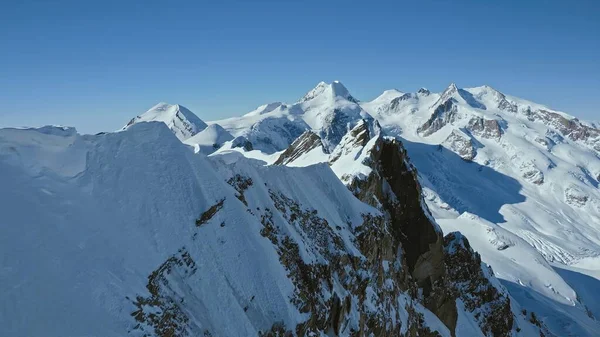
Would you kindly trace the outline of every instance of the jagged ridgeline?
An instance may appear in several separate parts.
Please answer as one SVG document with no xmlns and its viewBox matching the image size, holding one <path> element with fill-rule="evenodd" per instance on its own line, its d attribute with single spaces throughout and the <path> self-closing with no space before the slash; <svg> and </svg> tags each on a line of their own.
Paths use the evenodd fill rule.
<svg viewBox="0 0 600 337">
<path fill-rule="evenodd" d="M 444 238 L 425 204 L 415 168 L 411 165 L 406 151 L 399 140 L 379 134 L 371 135 L 369 130 L 380 130 L 378 125 L 370 126 L 368 121 L 362 121 L 345 136 L 329 158 L 329 164 L 358 199 L 380 210 L 383 216 L 377 226 L 361 227 L 356 233 L 358 246 L 362 253 L 373 266 L 402 265 L 393 275 L 385 274 L 385 267 L 374 273 L 377 289 L 386 283 L 397 287 L 386 294 L 393 297 L 408 296 L 435 314 L 454 336 L 460 310 L 473 314 L 481 334 L 491 336 L 511 336 L 521 330 L 512 310 L 509 296 L 505 289 L 495 280 L 489 267 L 482 264 L 479 255 L 471 249 L 467 239 L 459 233 L 450 233 Z M 319 137 L 308 131 L 294 142 L 274 163 L 291 164 L 296 160 L 300 160 L 320 145 Z M 376 330 L 360 330 L 361 335 L 393 335 L 402 330 L 402 324 L 380 324 Z M 408 328 L 407 335 L 437 335 L 431 331 Z M 367 168 L 358 175 L 351 165 L 361 165 Z M 465 304 L 457 308 L 457 301 Z M 370 317 L 368 312 L 360 314 Z M 379 299 L 385 303 L 385 296 Z"/>
<path fill-rule="evenodd" d="M 443 237 L 440 230 L 427 212 L 414 170 L 407 161 L 406 153 L 399 142 L 377 135 L 371 140 L 368 121 L 361 121 L 343 139 L 330 164 L 348 159 L 348 151 L 362 148 L 369 157 L 358 164 L 370 168 L 371 174 L 364 178 L 355 177 L 345 188 L 326 164 L 308 168 L 266 167 L 244 158 L 215 157 L 213 162 L 232 189 L 233 198 L 221 198 L 207 206 L 194 222 L 198 230 L 192 234 L 191 246 L 207 244 L 206 231 L 222 231 L 217 241 L 223 244 L 230 239 L 226 232 L 239 230 L 239 226 L 252 227 L 239 221 L 232 221 L 227 206 L 245 209 L 245 217 L 260 222 L 260 228 L 254 227 L 253 237 L 278 264 L 272 268 L 281 269 L 285 278 L 266 282 L 289 283 L 289 293 L 279 293 L 281 289 L 262 289 L 243 296 L 236 291 L 236 303 L 231 303 L 231 311 L 241 308 L 246 320 L 259 336 L 309 336 L 329 334 L 339 336 L 424 336 L 453 335 L 458 317 L 455 301 L 463 294 L 446 272 Z M 207 335 L 223 335 L 224 328 L 213 321 L 202 319 L 206 312 L 192 310 L 205 301 L 194 289 L 203 277 L 201 260 L 206 258 L 201 255 L 194 257 L 184 246 L 148 276 L 148 297 L 137 296 L 135 303 L 137 310 L 131 313 L 138 323 L 130 332 L 151 335 L 193 335 L 198 332 Z M 317 135 L 307 132 L 286 151 L 278 162 L 293 161 L 321 144 Z M 502 335 L 508 335 L 513 328 L 512 318 L 502 324 L 495 321 L 506 317 L 495 318 L 490 315 L 482 319 L 482 329 L 503 326 Z M 482 287 L 489 287 L 495 299 L 506 305 L 510 300 L 499 292 L 482 276 L 479 282 Z M 475 296 L 469 311 L 475 311 L 493 305 Z M 288 312 L 279 312 L 271 317 L 269 306 L 275 297 Z M 482 274 L 480 262 L 473 254 L 471 269 Z M 307 178 L 321 182 L 310 188 L 306 185 Z M 241 272 L 235 276 L 243 280 L 247 275 Z M 371 141 L 372 149 L 364 148 Z"/>
<path fill-rule="evenodd" d="M 8 290 L 0 293 L 0 320 L 6 335 L 49 336 L 79 335 L 132 336 L 532 336 L 593 335 L 598 309 L 588 291 L 575 292 L 547 261 L 565 263 L 596 257 L 594 235 L 600 171 L 596 155 L 600 133 L 594 126 L 541 106 L 500 93 L 488 87 L 460 89 L 453 85 L 440 94 L 422 88 L 416 94 L 389 90 L 371 102 L 359 102 L 340 82 L 320 83 L 294 104 L 271 103 L 241 117 L 205 123 L 183 106 L 162 103 L 133 119 L 120 132 L 81 136 L 72 128 L 0 129 L 0 200 L 6 225 L 0 226 L 1 280 Z M 535 229 L 566 227 L 575 243 Z"/>
</svg>

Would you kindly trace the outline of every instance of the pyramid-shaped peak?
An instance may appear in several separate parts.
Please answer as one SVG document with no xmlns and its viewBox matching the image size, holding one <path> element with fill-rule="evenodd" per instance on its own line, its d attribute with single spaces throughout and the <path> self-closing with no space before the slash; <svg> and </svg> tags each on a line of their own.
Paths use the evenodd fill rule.
<svg viewBox="0 0 600 337">
<path fill-rule="evenodd" d="M 491 86 L 487 85 L 482 85 L 484 86 L 477 87 L 472 89 L 477 89 L 477 88 L 483 91 L 490 92 L 490 93 L 494 93 L 503 94 L 498 90 L 496 89 Z"/>
<path fill-rule="evenodd" d="M 338 96 L 342 96 L 344 97 L 349 95 L 348 89 L 340 82 L 340 81 L 336 80 L 332 82 L 331 86 L 334 91 L 334 94 Z"/>
<path fill-rule="evenodd" d="M 451 98 L 451 97 L 459 92 L 459 90 L 456 85 L 455 83 L 451 83 L 442 93 L 440 97 L 439 102 L 443 102 Z"/>
<path fill-rule="evenodd" d="M 458 89 L 455 83 L 453 81 L 445 90 L 444 92 L 454 92 L 458 91 Z"/>
<path fill-rule="evenodd" d="M 160 118 L 165 118 L 172 117 L 179 113 L 185 117 L 194 120 L 201 121 L 195 114 L 185 107 L 179 104 L 172 104 L 161 102 L 151 108 L 141 115 L 139 117 L 147 116 L 153 119 Z M 206 127 L 206 125 L 203 126 Z"/>
<path fill-rule="evenodd" d="M 203 130 L 207 127 L 207 124 L 199 118 L 192 112 L 183 106 L 178 104 L 170 104 L 163 102 L 157 104 L 142 114 L 130 120 L 128 124 L 122 129 L 125 129 L 133 124 L 141 122 L 162 122 L 166 124 L 180 140 L 184 140 L 194 135 Z"/>
<path fill-rule="evenodd" d="M 331 84 L 321 81 L 301 99 L 300 102 L 305 102 L 313 100 L 317 98 L 322 98 L 333 99 L 342 98 L 356 103 L 358 101 L 349 93 L 348 89 L 339 81 L 337 80 L 330 83 Z"/>
</svg>

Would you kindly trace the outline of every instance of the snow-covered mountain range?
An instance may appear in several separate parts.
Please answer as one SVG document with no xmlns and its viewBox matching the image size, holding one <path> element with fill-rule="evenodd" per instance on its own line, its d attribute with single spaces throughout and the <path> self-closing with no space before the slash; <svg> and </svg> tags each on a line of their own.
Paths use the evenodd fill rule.
<svg viewBox="0 0 600 337">
<path fill-rule="evenodd" d="M 440 94 L 422 88 L 413 94 L 389 89 L 372 101 L 359 101 L 339 81 L 320 83 L 294 104 L 270 103 L 240 117 L 205 123 L 185 107 L 163 103 L 132 119 L 120 132 L 80 136 L 73 128 L 0 129 L 0 202 L 3 222 L 0 228 L 0 322 L 7 335 L 206 336 L 594 336 L 600 329 L 600 301 L 594 289 L 600 287 L 600 131 L 596 124 L 499 92 L 488 86 L 460 89 L 453 84 Z"/>
</svg>

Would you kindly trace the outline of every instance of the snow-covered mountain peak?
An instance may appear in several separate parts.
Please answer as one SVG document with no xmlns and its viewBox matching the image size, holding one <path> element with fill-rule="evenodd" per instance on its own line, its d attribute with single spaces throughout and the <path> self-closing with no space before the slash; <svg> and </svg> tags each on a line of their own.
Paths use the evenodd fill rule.
<svg viewBox="0 0 600 337">
<path fill-rule="evenodd" d="M 161 103 L 131 121 L 123 132 L 81 136 L 72 129 L 49 127 L 34 130 L 0 129 L 0 198 L 7 226 L 0 226 L 0 250 L 7 264 L 0 275 L 10 292 L 0 292 L 0 314 L 19 312 L 8 326 L 8 334 L 63 336 L 68 322 L 81 322 L 69 335 L 80 335 L 92 330 L 103 336 L 146 335 L 179 335 L 245 336 L 250 335 L 309 335 L 430 335 L 428 326 L 443 336 L 596 336 L 600 311 L 596 293 L 600 256 L 600 131 L 596 126 L 538 104 L 504 94 L 488 86 L 461 89 L 452 83 L 443 93 L 432 93 L 423 88 L 412 94 L 389 89 L 371 102 L 357 102 L 339 81 L 318 83 L 308 99 L 289 105 L 278 102 L 266 104 L 241 117 L 205 124 L 183 106 Z M 18 247 L 45 248 L 30 253 Z M 35 318 L 33 326 L 21 317 Z"/>
<path fill-rule="evenodd" d="M 392 100 L 405 94 L 405 93 L 399 90 L 395 89 L 389 89 L 391 90 L 386 90 L 380 95 L 372 101 L 370 102 L 378 102 L 376 103 L 383 102 L 388 102 Z"/>
<path fill-rule="evenodd" d="M 332 82 L 331 86 L 332 90 L 332 94 L 337 97 L 342 97 L 349 100 L 354 101 L 356 100 L 350 95 L 350 94 L 348 90 L 341 82 L 336 80 Z"/>
<path fill-rule="evenodd" d="M 473 95 L 476 99 L 480 101 L 490 99 L 495 102 L 499 103 L 507 98 L 505 95 L 496 89 L 488 85 L 485 85 L 477 87 L 463 89 Z"/>
<path fill-rule="evenodd" d="M 358 102 L 349 92 L 347 88 L 339 81 L 336 80 L 329 84 L 323 81 L 318 83 L 316 87 L 309 91 L 299 102 L 307 102 L 315 100 L 333 100 L 342 99 L 347 100 L 354 103 Z"/>
<path fill-rule="evenodd" d="M 274 103 L 265 104 L 260 106 L 254 110 L 250 112 L 243 116 L 257 116 L 270 113 L 278 109 L 285 109 L 287 106 L 281 102 L 272 102 Z"/>
<path fill-rule="evenodd" d="M 230 141 L 235 138 L 226 130 L 220 125 L 215 123 L 208 126 L 203 130 L 195 135 L 185 140 L 184 143 L 193 146 L 196 152 L 200 152 L 208 155 L 213 152 L 220 148 L 226 142 Z"/>
<path fill-rule="evenodd" d="M 188 109 L 181 105 L 177 104 L 172 105 L 167 103 L 161 102 L 156 105 L 144 113 L 130 120 L 128 124 L 122 129 L 126 129 L 132 125 L 141 122 L 157 121 L 165 123 L 174 134 L 182 141 L 183 141 L 193 136 L 207 127 L 207 124 L 205 123 L 192 112 Z"/>
<path fill-rule="evenodd" d="M 330 152 L 339 142 L 344 134 L 355 125 L 357 121 L 364 119 L 372 121 L 372 117 L 363 109 L 340 81 L 335 81 L 331 83 L 321 82 L 311 90 L 299 101 L 290 105 L 277 102 L 261 106 L 255 110 L 240 117 L 231 118 L 213 122 L 221 125 L 235 137 L 244 136 L 252 143 L 254 149 L 271 154 L 287 149 L 305 130 L 311 130 L 320 137 L 326 152 Z"/>
<path fill-rule="evenodd" d="M 451 83 L 440 95 L 438 99 L 434 104 L 430 106 L 430 109 L 433 110 L 437 109 L 439 106 L 443 105 L 447 105 L 451 103 L 451 101 L 462 100 L 462 96 L 460 95 L 459 90 L 455 83 Z"/>
<path fill-rule="evenodd" d="M 453 94 L 458 92 L 458 88 L 454 82 L 453 82 L 443 91 L 442 96 L 449 96 Z"/>
</svg>

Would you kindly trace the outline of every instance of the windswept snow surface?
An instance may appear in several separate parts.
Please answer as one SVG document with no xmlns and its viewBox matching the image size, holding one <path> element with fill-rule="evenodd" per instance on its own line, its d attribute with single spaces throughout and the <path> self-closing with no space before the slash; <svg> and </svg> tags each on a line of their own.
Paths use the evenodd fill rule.
<svg viewBox="0 0 600 337">
<path fill-rule="evenodd" d="M 135 310 L 131 300 L 146 293 L 147 276 L 179 249 L 184 249 L 193 257 L 202 276 L 194 278 L 193 289 L 183 283 L 181 291 L 199 313 L 195 318 L 198 336 L 207 328 L 222 336 L 256 335 L 259 328 L 268 329 L 274 320 L 295 324 L 302 318 L 286 297 L 294 290 L 269 241 L 259 235 L 260 224 L 235 197 L 233 190 L 215 170 L 205 156 L 195 154 L 176 138 L 163 123 L 137 123 L 124 132 L 94 136 L 79 136 L 71 129 L 0 130 L 0 202 L 3 212 L 0 238 L 1 264 L 0 321 L 7 336 L 80 336 L 93 334 L 100 336 L 123 336 L 136 324 L 130 313 Z M 226 200 L 222 211 L 212 219 L 216 224 L 197 228 L 193 222 L 204 211 L 222 199 Z M 252 310 L 259 319 L 251 321 L 243 309 L 254 295 L 256 303 Z M 226 221 L 226 227 L 218 227 L 221 221 Z"/>
</svg>

